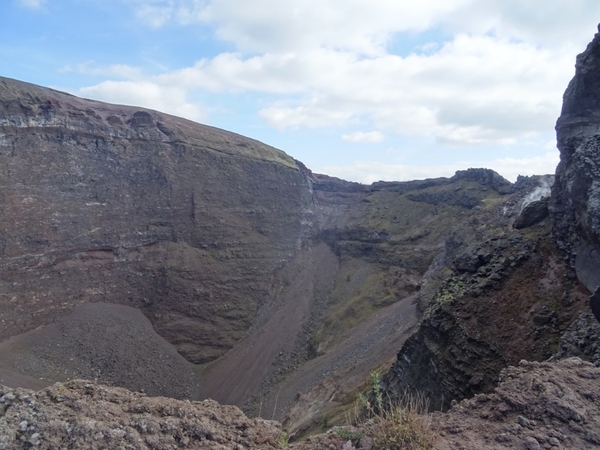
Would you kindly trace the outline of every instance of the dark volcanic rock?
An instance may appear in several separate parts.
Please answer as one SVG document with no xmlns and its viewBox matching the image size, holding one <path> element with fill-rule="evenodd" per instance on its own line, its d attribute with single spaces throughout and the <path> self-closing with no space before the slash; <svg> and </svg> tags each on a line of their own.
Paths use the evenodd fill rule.
<svg viewBox="0 0 600 450">
<path fill-rule="evenodd" d="M 594 293 L 599 286 L 600 276 L 590 276 L 591 273 L 599 273 L 600 263 L 600 197 L 600 34 L 596 34 L 593 40 L 584 52 L 577 57 L 576 72 L 564 95 L 561 115 L 556 124 L 558 147 L 560 151 L 561 160 L 557 168 L 555 185 L 553 185 L 551 209 L 554 225 L 554 236 L 556 244 L 563 249 L 570 261 L 572 266 L 576 268 L 579 279 L 584 283 L 590 293 Z"/>
<path fill-rule="evenodd" d="M 254 140 L 153 111 L 80 99 L 71 95 L 0 77 L 0 260 L 0 340 L 56 321 L 81 303 L 100 301 L 138 307 L 146 314 L 159 334 L 177 347 L 178 351 L 191 362 L 207 362 L 223 354 L 243 336 L 268 293 L 272 272 L 291 256 L 312 222 L 310 187 L 306 170 L 284 153 Z"/>
<path fill-rule="evenodd" d="M 476 181 L 482 185 L 491 187 L 500 194 L 508 194 L 514 192 L 514 185 L 500 175 L 496 172 L 490 169 L 480 168 L 468 168 L 470 169 L 456 171 L 455 175 L 450 179 L 455 180 L 459 180 Z"/>
<path fill-rule="evenodd" d="M 581 314 L 561 336 L 559 350 L 554 358 L 567 358 L 576 356 L 594 363 L 596 366 L 600 366 L 600 325 L 589 312 Z"/>
<path fill-rule="evenodd" d="M 548 216 L 549 212 L 548 208 L 549 198 L 545 198 L 540 200 L 531 202 L 525 206 L 515 221 L 513 225 L 516 229 L 526 228 L 540 222 Z"/>
<path fill-rule="evenodd" d="M 464 246 L 461 239 L 448 239 L 445 260 L 460 274 L 447 278 L 432 296 L 417 332 L 406 341 L 390 371 L 384 377 L 385 392 L 392 398 L 398 398 L 407 390 L 423 391 L 431 401 L 434 408 L 447 407 L 450 401 L 491 390 L 502 368 L 521 359 L 545 359 L 556 353 L 561 333 L 570 326 L 583 307 L 584 290 L 569 273 L 575 268 L 580 282 L 593 294 L 590 300 L 594 314 L 600 320 L 600 132 L 600 33 L 596 35 L 586 51 L 577 57 L 576 74 L 565 93 L 562 113 L 557 123 L 557 137 L 561 158 L 552 187 L 551 200 L 535 200 L 523 209 L 514 224 L 514 229 L 525 228 L 539 222 L 550 212 L 553 220 L 553 241 L 566 257 L 562 262 L 547 236 L 549 226 L 539 226 L 522 233 L 515 229 L 512 239 L 492 239 L 483 254 L 492 254 L 487 262 L 479 257 L 480 244 Z M 485 168 L 457 172 L 453 179 L 474 181 L 491 187 L 499 193 L 507 193 L 515 189 L 521 204 L 542 196 L 553 181 L 546 177 L 531 179 L 521 177 L 515 187 Z M 580 352 L 594 358 L 597 345 L 582 339 L 577 330 L 583 327 L 583 333 L 591 329 L 580 318 L 561 343 L 561 356 L 573 354 L 581 347 Z M 522 190 L 535 187 L 535 191 L 525 194 Z"/>
<path fill-rule="evenodd" d="M 533 242 L 517 231 L 510 237 L 491 239 L 456 252 L 451 248 L 457 244 L 449 238 L 447 255 L 456 254 L 445 263 L 450 263 L 455 273 L 443 281 L 428 303 L 419 327 L 398 352 L 397 360 L 383 379 L 386 395 L 397 400 L 407 391 L 417 391 L 425 394 L 433 410 L 446 409 L 453 399 L 459 400 L 483 392 L 489 392 L 496 384 L 499 373 L 505 367 L 525 358 L 547 359 L 554 354 L 560 334 L 560 324 L 571 322 L 573 313 L 585 307 L 585 300 L 561 274 L 564 270 L 564 264 L 556 254 L 547 250 L 549 246 L 549 226 L 538 230 L 539 236 L 546 236 L 545 241 L 540 247 L 536 237 Z M 519 345 L 515 345 L 515 339 L 519 339 Z"/>
</svg>

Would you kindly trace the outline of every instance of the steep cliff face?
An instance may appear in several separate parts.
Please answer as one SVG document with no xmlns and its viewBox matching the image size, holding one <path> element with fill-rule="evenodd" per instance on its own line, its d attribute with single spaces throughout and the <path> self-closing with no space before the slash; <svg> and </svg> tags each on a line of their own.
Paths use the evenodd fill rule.
<svg viewBox="0 0 600 450">
<path fill-rule="evenodd" d="M 406 390 L 418 390 L 428 394 L 434 408 L 449 407 L 451 401 L 490 391 L 495 385 L 501 369 L 522 359 L 542 359 L 580 355 L 590 360 L 597 360 L 595 349 L 598 345 L 596 337 L 581 338 L 582 327 L 592 329 L 585 316 L 589 294 L 594 314 L 600 320 L 600 100 L 600 33 L 596 35 L 583 54 L 577 56 L 576 73 L 565 92 L 562 112 L 556 127 L 561 160 L 557 168 L 550 199 L 536 198 L 520 210 L 517 220 L 500 235 L 488 235 L 470 247 L 447 241 L 447 251 L 455 257 L 444 259 L 448 275 L 430 294 L 425 313 L 417 331 L 402 347 L 392 368 L 384 378 L 385 388 L 391 397 L 398 397 Z M 546 190 L 549 179 L 539 178 L 539 191 Z M 531 185 L 531 180 L 521 178 L 515 186 Z M 552 221 L 544 221 L 550 211 Z"/>
<path fill-rule="evenodd" d="M 314 233 L 305 240 L 297 254 L 274 277 L 272 294 L 251 330 L 230 352 L 210 365 L 200 377 L 200 397 L 210 397 L 221 402 L 241 405 L 250 413 L 263 412 L 282 419 L 293 409 L 286 423 L 287 428 L 294 431 L 311 426 L 319 416 L 326 415 L 347 402 L 373 368 L 388 363 L 413 329 L 419 314 L 416 300 L 423 278 L 435 259 L 443 253 L 448 235 L 469 241 L 483 235 L 491 221 L 494 228 L 504 227 L 512 220 L 510 214 L 503 214 L 502 208 L 517 197 L 502 195 L 486 182 L 461 176 L 413 182 L 382 183 L 366 186 L 321 175 L 312 174 L 315 226 Z M 490 171 L 474 170 L 469 175 Z"/>
<path fill-rule="evenodd" d="M 99 301 L 141 308 L 159 334 L 191 362 L 200 363 L 213 360 L 231 348 L 247 330 L 270 289 L 271 275 L 293 254 L 312 222 L 310 183 L 305 169 L 284 153 L 251 139 L 149 110 L 101 103 L 0 77 L 0 296 L 1 340 L 58 320 L 80 304 Z"/>
<path fill-rule="evenodd" d="M 552 194 L 552 212 L 554 223 L 554 236 L 557 246 L 565 252 L 571 265 L 575 268 L 579 279 L 593 296 L 591 304 L 595 315 L 600 321 L 600 295 L 597 290 L 600 284 L 600 183 L 600 32 L 594 38 L 585 51 L 577 57 L 576 72 L 565 93 L 561 115 L 556 124 L 558 146 L 561 157 Z"/>
<path fill-rule="evenodd" d="M 383 380 L 388 394 L 393 398 L 401 397 L 406 390 L 424 392 L 430 400 L 432 409 L 447 409 L 452 401 L 470 397 L 478 393 L 491 391 L 496 385 L 500 371 L 507 366 L 516 364 L 522 359 L 546 360 L 558 351 L 561 336 L 585 306 L 586 297 L 579 286 L 565 278 L 567 267 L 550 244 L 549 225 L 523 235 L 516 230 L 502 237 L 493 237 L 458 255 L 448 269 L 449 273 L 432 296 L 418 329 L 406 342 L 399 352 L 396 361 Z"/>
</svg>

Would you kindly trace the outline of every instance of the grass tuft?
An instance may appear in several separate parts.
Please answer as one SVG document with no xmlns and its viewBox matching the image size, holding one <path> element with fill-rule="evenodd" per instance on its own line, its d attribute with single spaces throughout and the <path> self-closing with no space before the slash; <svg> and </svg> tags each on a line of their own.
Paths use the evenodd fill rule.
<svg viewBox="0 0 600 450">
<path fill-rule="evenodd" d="M 362 405 L 363 417 L 364 422 L 362 427 L 373 440 L 373 450 L 431 450 L 436 437 L 431 425 L 431 416 L 428 412 L 428 401 L 422 394 L 405 393 L 401 400 L 393 403 L 390 401 L 384 402 L 381 385 L 381 375 L 374 371 L 371 375 L 371 396 L 359 396 L 359 401 Z"/>
</svg>

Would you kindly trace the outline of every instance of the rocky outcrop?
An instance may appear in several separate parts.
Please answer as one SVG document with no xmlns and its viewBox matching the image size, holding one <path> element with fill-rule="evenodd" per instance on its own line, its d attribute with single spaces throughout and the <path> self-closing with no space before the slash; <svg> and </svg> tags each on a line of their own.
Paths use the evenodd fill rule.
<svg viewBox="0 0 600 450">
<path fill-rule="evenodd" d="M 518 366 L 508 368 L 502 371 L 498 388 L 492 394 L 476 396 L 472 399 L 455 404 L 447 414 L 437 414 L 433 421 L 434 427 L 440 435 L 434 446 L 438 450 L 462 449 L 466 450 L 493 449 L 590 449 L 600 447 L 600 434 L 598 428 L 598 418 L 600 414 L 600 396 L 597 389 L 600 378 L 600 369 L 575 357 L 553 363 L 542 363 L 522 361 Z"/>
<path fill-rule="evenodd" d="M 525 206 L 515 221 L 513 225 L 516 229 L 526 228 L 540 222 L 548 216 L 549 212 L 548 208 L 549 198 L 543 198 L 543 199 L 531 202 Z"/>
<path fill-rule="evenodd" d="M 600 75 L 600 32 L 577 59 L 575 75 L 564 94 L 562 111 L 556 125 L 558 146 L 561 158 L 556 173 L 556 181 L 553 187 L 551 208 L 554 224 L 554 236 L 556 244 L 563 250 L 579 278 L 591 294 L 595 293 L 600 285 L 600 206 Z M 596 316 L 600 321 L 600 306 L 596 302 L 592 303 Z"/>
<path fill-rule="evenodd" d="M 560 339 L 559 351 L 553 357 L 553 359 L 562 359 L 572 357 L 579 357 L 592 362 L 600 368 L 600 325 L 589 311 L 581 314 L 562 335 Z"/>
<path fill-rule="evenodd" d="M 515 186 L 507 180 L 491 169 L 479 168 L 468 168 L 470 169 L 457 171 L 451 180 L 460 180 L 475 181 L 482 185 L 490 187 L 501 194 L 508 194 L 515 191 Z"/>
<path fill-rule="evenodd" d="M 450 178 L 366 186 L 314 173 L 282 152 L 247 138 L 152 111 L 84 100 L 63 93 L 7 79 L 0 79 L 0 233 L 0 319 L 7 325 L 0 330 L 0 379 L 18 386 L 18 374 L 36 377 L 45 383 L 83 377 L 154 394 L 196 398 L 213 397 L 257 413 L 262 410 L 283 418 L 302 390 L 308 402 L 317 399 L 319 411 L 326 411 L 332 398 L 348 398 L 372 368 L 391 359 L 417 320 L 422 277 L 429 273 L 426 291 L 434 292 L 441 279 L 433 261 L 450 260 L 459 254 L 445 250 L 448 235 L 456 235 L 467 262 L 472 245 L 491 230 L 506 229 L 512 214 L 503 207 L 518 200 L 509 184 L 493 171 L 475 168 Z M 327 400 L 309 392 L 321 385 L 340 386 Z M 311 419 L 302 413 L 302 428 Z M 201 368 L 189 363 L 212 363 Z"/>
<path fill-rule="evenodd" d="M 7 450 L 29 449 L 84 448 L 93 450 L 106 448 L 153 449 L 274 449 L 288 448 L 299 450 L 372 449 L 383 431 L 376 421 L 359 422 L 358 426 L 336 427 L 323 434 L 317 434 L 298 442 L 289 442 L 279 423 L 260 419 L 249 419 L 236 407 L 218 405 L 215 401 L 192 402 L 145 395 L 81 380 L 59 383 L 38 392 L 0 387 L 0 448 Z M 539 363 L 523 361 L 502 371 L 499 386 L 489 395 L 482 394 L 459 403 L 455 402 L 448 413 L 438 413 L 418 421 L 434 442 L 433 447 L 438 450 L 467 450 L 519 448 L 532 449 L 583 449 L 599 447 L 600 441 L 597 424 L 600 413 L 600 398 L 597 387 L 600 376 L 600 369 L 578 358 L 571 358 L 560 361 Z M 402 430 L 387 430 L 399 438 L 412 435 Z"/>
<path fill-rule="evenodd" d="M 465 237 L 450 236 L 446 243 L 444 263 L 439 265 L 438 273 L 446 272 L 446 278 L 437 276 L 437 284 L 427 287 L 428 298 L 421 302 L 425 312 L 417 332 L 406 341 L 391 369 L 384 378 L 386 392 L 394 399 L 407 390 L 423 391 L 431 399 L 433 409 L 447 407 L 452 399 L 460 399 L 491 390 L 502 368 L 526 358 L 539 360 L 549 358 L 560 349 L 561 357 L 576 355 L 596 361 L 595 342 L 591 344 L 576 331 L 584 323 L 581 318 L 573 322 L 582 310 L 589 294 L 593 312 L 600 320 L 600 206 L 600 75 L 600 32 L 577 59 L 576 74 L 565 93 L 562 113 L 557 123 L 557 136 L 561 159 L 555 177 L 521 177 L 512 187 L 483 169 L 458 171 L 456 177 L 488 185 L 498 192 L 529 191 L 521 195 L 514 193 L 514 200 L 505 203 L 504 212 L 515 216 L 512 236 L 497 241 L 477 239 L 469 244 Z M 550 212 L 552 216 L 552 242 L 548 235 L 551 226 L 543 220 Z M 573 276 L 574 271 L 585 289 Z M 547 198 L 551 186 L 551 199 Z"/>
<path fill-rule="evenodd" d="M 134 450 L 165 449 L 220 449 L 225 450 L 247 448 L 276 449 L 281 447 L 277 441 L 283 436 L 279 424 L 261 419 L 248 419 L 237 407 L 220 405 L 213 401 L 193 402 L 176 400 L 163 397 L 149 397 L 120 388 L 112 388 L 81 380 L 76 380 L 63 384 L 56 384 L 39 392 L 20 389 L 15 390 L 0 386 L 0 449 L 11 450 L 34 448 L 51 450 L 68 448 L 105 449 L 125 448 Z"/>
<path fill-rule="evenodd" d="M 557 255 L 548 249 L 548 226 L 531 240 L 517 232 L 513 235 L 453 250 L 454 242 L 449 239 L 445 270 L 451 274 L 439 283 L 430 300 L 421 299 L 425 313 L 417 330 L 406 342 L 398 353 L 396 362 L 384 377 L 384 387 L 389 398 L 399 398 L 407 391 L 420 391 L 430 399 L 432 410 L 446 409 L 453 399 L 459 400 L 483 392 L 489 392 L 496 384 L 499 373 L 505 367 L 526 358 L 546 359 L 553 355 L 563 330 L 573 321 L 573 314 L 584 308 L 584 300 L 577 288 L 560 276 L 566 270 Z M 519 346 L 514 343 L 515 336 L 519 336 Z"/>
</svg>

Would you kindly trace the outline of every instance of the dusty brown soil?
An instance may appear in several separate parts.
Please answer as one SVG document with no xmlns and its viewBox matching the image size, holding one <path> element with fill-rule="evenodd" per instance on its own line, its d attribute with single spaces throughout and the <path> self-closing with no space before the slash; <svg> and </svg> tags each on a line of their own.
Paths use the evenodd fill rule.
<svg viewBox="0 0 600 450">
<path fill-rule="evenodd" d="M 202 374 L 198 394 L 200 398 L 211 398 L 225 404 L 240 404 L 255 393 L 259 386 L 273 370 L 279 356 L 293 351 L 301 337 L 303 327 L 311 315 L 311 301 L 316 291 L 330 289 L 326 285 L 331 283 L 337 264 L 337 259 L 326 244 L 320 244 L 315 247 L 306 247 L 294 261 L 293 266 L 284 269 L 295 275 L 280 297 L 275 292 L 273 305 L 267 305 L 267 310 L 262 313 L 266 320 L 259 319 L 258 323 L 231 351 L 211 365 Z"/>
<path fill-rule="evenodd" d="M 312 359 L 303 358 L 309 344 L 310 334 L 325 306 L 319 303 L 331 290 L 339 265 L 337 257 L 325 243 L 306 246 L 279 277 L 281 285 L 275 284 L 274 289 L 281 289 L 282 295 L 274 294 L 274 302 L 262 314 L 265 320 L 252 328 L 245 338 L 223 357 L 211 364 L 200 375 L 198 398 L 212 398 L 222 403 L 242 406 L 247 413 L 268 418 L 286 419 L 286 427 L 291 433 L 309 427 L 316 417 L 348 401 L 349 395 L 358 389 L 374 368 L 391 361 L 416 322 L 415 296 L 406 298 L 380 310 L 340 338 L 341 342 L 322 355 Z"/>
<path fill-rule="evenodd" d="M 80 306 L 58 322 L 11 338 L 0 343 L 0 378 L 6 379 L 5 385 L 34 388 L 40 388 L 56 381 L 64 381 L 75 378 L 97 379 L 106 384 L 125 387 L 135 391 L 144 391 L 152 395 L 164 394 L 177 398 L 189 398 L 192 394 L 196 383 L 193 364 L 189 363 L 176 351 L 175 347 L 167 342 L 154 331 L 150 322 L 139 310 L 122 305 L 95 303 Z"/>
</svg>

